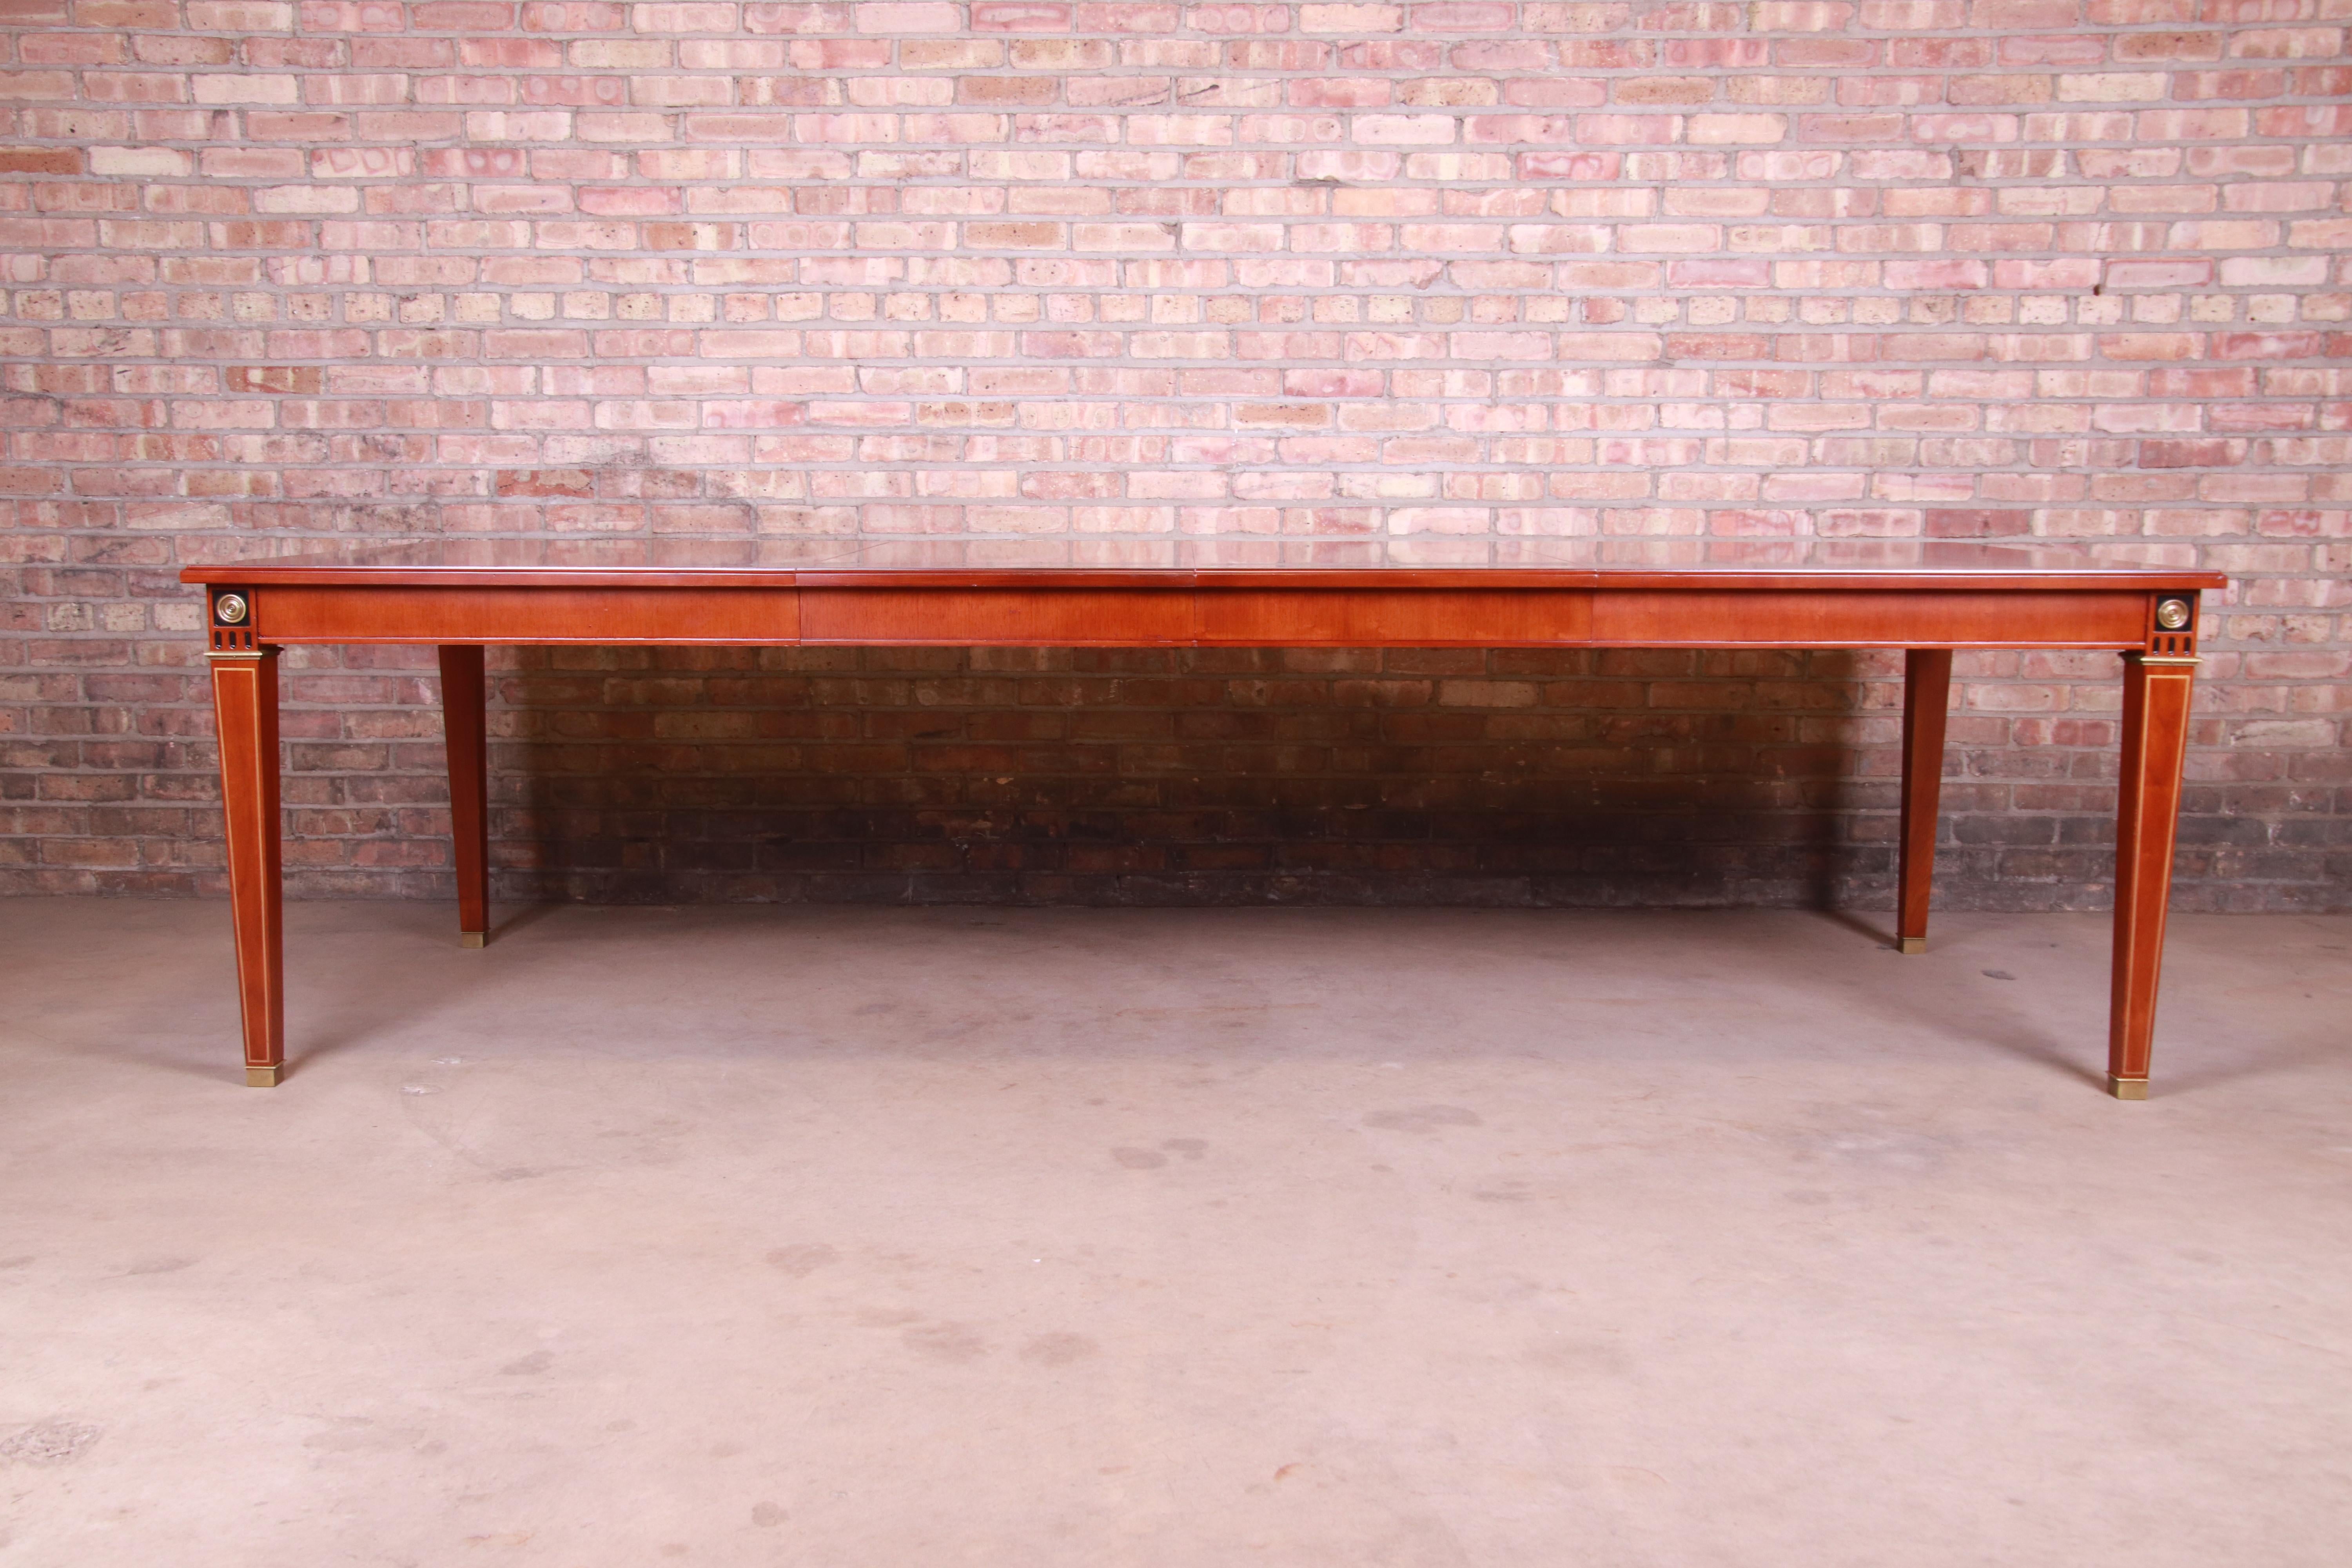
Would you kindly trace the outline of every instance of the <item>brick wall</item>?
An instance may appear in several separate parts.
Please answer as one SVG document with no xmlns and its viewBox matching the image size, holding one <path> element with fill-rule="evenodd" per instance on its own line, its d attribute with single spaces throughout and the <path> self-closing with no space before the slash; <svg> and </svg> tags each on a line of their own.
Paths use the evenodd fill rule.
<svg viewBox="0 0 2352 1568">
<path fill-rule="evenodd" d="M 2352 0 L 1859 0 L 1855 3 L 1255 4 L 0 0 L 0 891 L 183 892 L 219 884 L 195 596 L 172 580 L 183 562 L 432 533 L 695 536 L 721 557 L 814 534 L 967 536 L 1711 534 L 2051 539 L 2158 549 L 2235 576 L 2210 614 L 2181 873 L 2185 908 L 2344 908 L 2352 893 L 2352 753 L 2346 745 L 2352 426 Z M 1884 901 L 1895 668 L 1885 656 L 811 653 L 501 655 L 495 822 L 505 897 Z M 1953 724 L 1944 896 L 1957 904 L 2079 907 L 2102 899 L 2116 695 L 2110 657 L 1972 657 Z M 306 650 L 289 658 L 289 858 L 298 891 L 417 895 L 446 891 L 431 680 L 413 651 Z"/>
</svg>

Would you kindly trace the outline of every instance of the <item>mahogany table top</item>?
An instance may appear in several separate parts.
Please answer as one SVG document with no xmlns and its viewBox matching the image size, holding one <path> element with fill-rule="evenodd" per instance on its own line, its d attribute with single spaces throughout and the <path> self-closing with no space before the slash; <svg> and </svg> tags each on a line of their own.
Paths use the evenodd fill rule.
<svg viewBox="0 0 2352 1568">
<path fill-rule="evenodd" d="M 985 586 L 993 588 L 1201 587 L 1560 588 L 1884 590 L 2125 589 L 2182 592 L 2224 587 L 2223 574 L 2185 563 L 2186 548 L 2135 543 L 2095 549 L 1982 544 L 1969 542 L 1593 538 L 1332 540 L 787 540 L 772 542 L 448 538 L 395 545 L 373 544 L 196 563 L 182 571 L 183 582 L 251 585 L 644 587 Z"/>
</svg>

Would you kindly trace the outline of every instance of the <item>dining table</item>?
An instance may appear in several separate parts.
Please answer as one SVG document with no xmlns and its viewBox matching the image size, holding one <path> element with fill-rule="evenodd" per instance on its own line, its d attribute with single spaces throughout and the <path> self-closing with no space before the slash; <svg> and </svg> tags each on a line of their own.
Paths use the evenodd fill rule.
<svg viewBox="0 0 2352 1568">
<path fill-rule="evenodd" d="M 1901 649 L 1905 667 L 1895 943 L 1906 954 L 1925 951 L 1954 656 L 1963 650 L 2104 650 L 2117 653 L 2121 713 L 2106 1086 L 2118 1100 L 2146 1099 L 2202 602 L 2227 580 L 2154 547 L 2113 550 L 1920 540 L 1570 537 L 1329 539 L 585 539 L 454 537 L 293 547 L 248 539 L 180 574 L 203 591 L 247 1083 L 276 1086 L 287 1068 L 279 719 L 279 650 L 311 645 L 421 645 L 437 648 L 460 943 L 481 948 L 490 935 L 486 648 L 559 645 L 656 647 Z"/>
</svg>

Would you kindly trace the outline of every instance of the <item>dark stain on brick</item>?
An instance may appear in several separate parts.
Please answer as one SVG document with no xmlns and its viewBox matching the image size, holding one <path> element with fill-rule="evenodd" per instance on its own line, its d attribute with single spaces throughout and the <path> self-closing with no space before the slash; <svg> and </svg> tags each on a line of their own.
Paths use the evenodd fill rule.
<svg viewBox="0 0 2352 1568">
<path fill-rule="evenodd" d="M 0 148 L 0 174 L 72 174 L 83 172 L 83 153 L 78 148 Z"/>
</svg>

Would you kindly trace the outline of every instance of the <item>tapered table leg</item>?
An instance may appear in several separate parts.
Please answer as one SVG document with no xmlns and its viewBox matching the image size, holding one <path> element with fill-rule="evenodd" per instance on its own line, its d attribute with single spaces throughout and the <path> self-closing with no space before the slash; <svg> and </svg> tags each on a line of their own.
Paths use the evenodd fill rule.
<svg viewBox="0 0 2352 1568">
<path fill-rule="evenodd" d="M 247 1085 L 274 1087 L 280 1077 L 284 1058 L 284 1000 L 280 795 L 277 649 L 267 647 L 254 651 L 209 653 L 226 823 L 227 861 Z"/>
<path fill-rule="evenodd" d="M 461 947 L 480 948 L 486 943 L 488 922 L 488 878 L 487 836 L 487 761 L 485 650 L 480 646 L 443 646 L 438 648 L 458 899 Z"/>
<path fill-rule="evenodd" d="M 1910 649 L 1906 655 L 1902 766 L 1897 946 L 1904 954 L 1920 954 L 1926 948 L 1953 656 L 1952 649 Z"/>
<path fill-rule="evenodd" d="M 2109 1089 L 2117 1099 L 2147 1098 L 2153 1030 L 2196 658 L 2129 654 L 2126 658 L 2116 847 L 2117 862 L 2110 1024 Z"/>
</svg>

